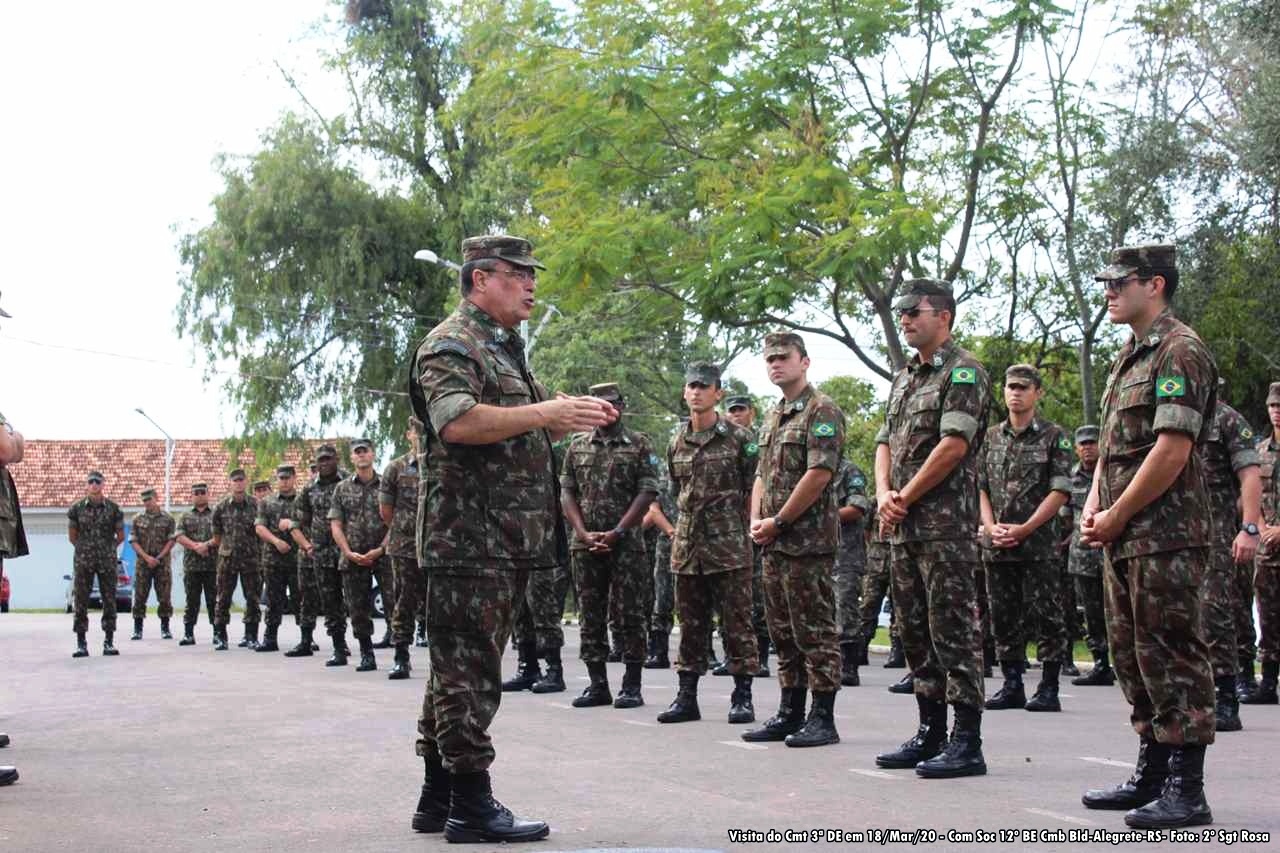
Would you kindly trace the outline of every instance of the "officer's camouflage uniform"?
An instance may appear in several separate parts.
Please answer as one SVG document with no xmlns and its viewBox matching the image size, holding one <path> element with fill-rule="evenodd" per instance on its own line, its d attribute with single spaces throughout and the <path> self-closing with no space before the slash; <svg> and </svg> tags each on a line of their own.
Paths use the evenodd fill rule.
<svg viewBox="0 0 1280 853">
<path fill-rule="evenodd" d="M 340 482 L 335 489 L 329 512 L 329 520 L 341 522 L 350 550 L 357 554 L 363 554 L 383 545 L 387 532 L 379 511 L 381 479 L 373 469 L 369 481 L 362 481 L 356 473 Z M 383 594 L 384 612 L 389 622 L 393 603 L 389 563 L 384 553 L 371 567 L 358 565 L 341 556 L 338 564 L 343 586 L 342 594 L 345 599 L 353 634 L 358 638 L 370 638 L 373 632 L 372 611 L 373 581 L 375 577 Z"/>
<path fill-rule="evenodd" d="M 773 541 L 763 547 L 763 577 L 769 634 L 776 652 L 778 681 L 781 688 L 808 688 L 815 693 L 833 693 L 840 688 L 841 662 L 835 619 L 832 566 L 839 539 L 834 483 L 829 483 L 820 496 Z M 814 467 L 837 473 L 843 447 L 845 426 L 842 412 L 829 397 L 808 384 L 794 401 L 781 400 L 767 412 L 758 441 L 760 454 L 757 475 L 762 484 L 761 518 L 775 517 L 806 472 Z"/>
<path fill-rule="evenodd" d="M 1280 663 L 1280 547 L 1261 544 L 1257 553 L 1252 583 L 1257 595 L 1257 605 L 1261 638 L 1257 648 L 1258 657 L 1264 665 Z M 1261 439 L 1256 446 L 1260 459 L 1263 485 L 1262 496 L 1263 519 L 1267 526 L 1280 526 L 1280 478 L 1277 463 L 1280 459 L 1280 443 L 1275 440 L 1273 431 L 1271 436 Z M 1254 633 L 1251 612 L 1250 619 L 1244 626 L 1251 644 Z M 1252 653 L 1246 659 L 1243 645 L 1240 652 L 1243 660 L 1253 660 Z"/>
<path fill-rule="evenodd" d="M 575 435 L 568 448 L 560 478 L 561 490 L 575 497 L 588 531 L 610 531 L 617 525 L 634 499 L 644 491 L 656 495 L 658 458 L 647 435 L 622 426 Z M 651 573 L 646 563 L 641 531 L 637 528 L 625 531 L 608 554 L 592 555 L 575 534 L 571 540 L 572 567 L 580 608 L 580 658 L 586 663 L 605 662 L 609 649 L 607 623 L 611 587 L 619 587 L 622 598 L 622 647 L 624 663 L 642 664 L 645 658 L 644 586 Z"/>
<path fill-rule="evenodd" d="M 871 506 L 866 494 L 867 477 L 858 466 L 846 459 L 842 459 L 834 481 L 838 508 L 853 507 L 862 510 L 862 516 L 856 521 L 840 522 L 840 542 L 836 555 L 833 571 L 836 599 L 835 611 L 841 644 L 860 642 L 859 607 L 867 559 L 864 522 L 870 514 Z"/>
<path fill-rule="evenodd" d="M 501 657 L 511 633 L 514 604 L 524 596 L 530 570 L 549 570 L 566 561 L 550 436 L 545 430 L 530 431 L 489 445 L 446 444 L 438 437 L 443 428 L 478 404 L 517 408 L 547 399 L 546 390 L 529 374 L 522 340 L 467 300 L 428 335 L 415 354 L 415 380 L 409 384 L 415 415 L 424 423 L 422 476 L 432 487 L 419 490 L 418 552 L 427 577 L 427 622 L 430 639 L 431 670 L 418 727 L 417 753 L 430 761 L 437 755 L 454 774 L 487 771 L 495 755 L 488 731 L 501 699 Z"/>
<path fill-rule="evenodd" d="M 286 542 L 291 548 L 283 554 L 270 542 L 262 542 L 260 563 L 263 571 L 267 606 L 265 624 L 268 631 L 275 629 L 282 623 L 287 601 L 291 599 L 296 607 L 300 600 L 297 565 L 299 549 L 289 533 L 280 530 L 279 523 L 282 519 L 296 519 L 297 492 L 286 494 L 278 492 L 259 502 L 255 523 L 263 526 L 274 536 Z M 295 613 L 295 620 L 301 621 Z"/>
<path fill-rule="evenodd" d="M 1056 518 L 1050 518 L 1015 548 L 984 548 L 984 559 L 998 658 L 1002 663 L 1022 663 L 1029 634 L 1037 640 L 1037 658 L 1044 662 L 1066 663 L 1070 658 L 1064 618 Z M 1025 523 L 1053 490 L 1069 496 L 1072 444 L 1063 428 L 1036 415 L 1025 429 L 1016 433 L 1007 420 L 988 428 L 978 470 L 979 489 L 988 495 L 996 523 Z"/>
<path fill-rule="evenodd" d="M 1071 498 L 1060 512 L 1071 530 L 1071 541 L 1068 557 L 1068 569 L 1074 585 L 1077 599 L 1084 610 L 1087 645 L 1096 660 L 1108 654 L 1107 629 L 1105 617 L 1102 579 L 1103 549 L 1091 548 L 1083 544 L 1079 527 L 1084 506 L 1092 486 L 1093 470 L 1086 470 L 1078 463 L 1071 474 Z"/>
<path fill-rule="evenodd" d="M 123 530 L 124 518 L 118 505 L 105 497 L 97 503 L 85 496 L 68 509 L 69 527 L 77 531 L 77 540 L 74 548 L 73 629 L 77 634 L 86 632 L 88 625 L 88 604 L 93 583 L 96 576 L 103 608 L 101 624 L 104 633 L 113 633 L 116 626 L 116 596 L 118 577 L 116 533 Z"/>
<path fill-rule="evenodd" d="M 906 518 L 895 526 L 890 537 L 893 601 L 904 653 L 918 697 L 965 706 L 976 713 L 983 707 L 982 640 L 975 583 L 979 552 L 975 534 L 980 517 L 976 473 L 987 420 L 990 391 L 989 376 L 974 357 L 949 339 L 923 364 L 918 354 L 895 376 L 888 401 L 886 421 L 875 441 L 890 446 L 890 489 L 900 490 L 909 482 L 944 437 L 959 436 L 969 444 L 964 458 L 942 481 L 910 507 Z"/>
<path fill-rule="evenodd" d="M 1239 664 L 1237 631 L 1252 633 L 1252 618 L 1238 629 L 1235 620 L 1240 608 L 1237 599 L 1237 568 L 1232 555 L 1232 544 L 1243 522 L 1237 505 L 1241 494 L 1237 473 L 1248 466 L 1258 466 L 1259 460 L 1255 446 L 1256 436 L 1240 413 L 1222 401 L 1218 401 L 1205 443 L 1200 450 L 1213 521 L 1213 538 L 1210 545 L 1209 564 L 1201 589 L 1202 625 L 1215 678 L 1236 675 Z"/>
<path fill-rule="evenodd" d="M 1199 592 L 1207 567 L 1213 526 L 1200 455 L 1193 451 L 1175 483 L 1130 520 L 1117 540 L 1107 545 L 1104 583 L 1109 640 L 1117 678 L 1132 709 L 1131 722 L 1140 736 L 1173 745 L 1213 743 L 1215 728 L 1214 685 L 1202 630 Z M 1117 356 L 1103 395 L 1099 485 L 1100 511 L 1112 506 L 1133 479 L 1161 431 L 1176 431 L 1203 444 L 1209 433 L 1216 396 L 1217 368 L 1202 339 L 1165 309 L 1140 342 L 1131 337 Z"/>
<path fill-rule="evenodd" d="M 214 623 L 216 596 L 216 553 L 211 547 L 209 555 L 202 556 L 190 549 L 184 549 L 182 563 L 184 588 L 186 601 L 183 622 L 189 634 L 198 620 L 203 595 L 210 625 Z M 196 543 L 210 541 L 213 536 L 213 508 L 207 505 L 202 510 L 194 508 L 183 514 L 179 523 L 178 532 Z"/>
<path fill-rule="evenodd" d="M 153 569 L 139 557 L 136 561 L 136 572 L 134 580 L 134 597 L 132 615 L 134 619 L 144 619 L 146 615 L 146 605 L 154 582 L 158 607 L 157 614 L 161 620 L 168 620 L 172 615 L 172 572 L 170 554 L 166 554 Z M 129 536 L 129 542 L 138 544 L 144 552 L 153 557 L 157 556 L 167 543 L 176 538 L 176 525 L 172 516 L 160 509 L 153 513 L 144 511 L 133 519 Z"/>
<path fill-rule="evenodd" d="M 416 549 L 416 533 L 419 475 L 418 461 L 414 453 L 410 452 L 391 461 L 382 474 L 379 498 L 381 505 L 392 507 L 392 520 L 387 541 L 387 556 L 391 562 L 393 574 L 394 598 L 390 600 L 384 588 L 384 608 L 394 603 L 391 619 L 393 645 L 406 645 L 413 642 L 415 621 L 426 592 L 426 576 L 418 563 Z"/>
<path fill-rule="evenodd" d="M 331 534 L 329 515 L 334 489 L 347 475 L 340 469 L 330 478 L 317 475 L 301 492 L 296 502 L 297 522 L 313 548 L 312 556 L 308 557 L 300 553 L 298 561 L 300 601 L 299 606 L 299 626 L 305 630 L 314 630 L 319 613 L 324 615 L 325 632 L 331 637 L 340 638 L 345 636 L 347 624 L 345 606 L 342 595 L 342 583 L 338 568 L 339 555 Z"/>
<path fill-rule="evenodd" d="M 672 539 L 660 532 L 655 547 L 655 559 L 653 569 L 653 581 L 655 593 L 651 624 L 653 631 L 669 635 L 673 629 L 674 619 L 674 592 L 671 574 L 671 557 Z M 672 488 L 671 481 L 664 470 L 660 475 L 658 492 L 656 500 L 664 516 L 674 528 L 677 524 L 679 511 Z"/>
<path fill-rule="evenodd" d="M 518 645 L 532 643 L 535 655 L 544 659 L 553 651 L 558 662 L 558 651 L 565 644 L 562 623 L 565 607 L 566 596 L 571 585 L 570 572 L 566 566 L 559 565 L 552 569 L 531 573 L 526 588 L 525 595 L 518 601 L 513 619 L 513 642 Z M 563 466 L 564 452 L 569 442 L 563 440 L 552 447 L 557 481 Z M 567 535 L 563 530 L 556 534 L 567 542 Z"/>
<path fill-rule="evenodd" d="M 869 532 L 866 567 L 860 601 L 859 639 L 868 644 L 874 637 L 879 624 L 879 617 L 885 597 L 891 592 L 890 546 L 880 531 L 876 506 L 872 500 L 868 516 Z M 891 615 L 890 636 L 894 639 L 900 639 L 897 616 Z M 892 614 L 892 600 L 890 596 L 890 606 Z"/>
<path fill-rule="evenodd" d="M 720 418 L 713 427 L 695 433 L 687 423 L 675 434 L 667 452 L 668 476 L 676 496 L 678 515 L 671 547 L 671 571 L 674 582 L 674 597 L 682 628 L 677 670 L 705 675 L 709 650 L 706 641 L 713 612 L 720 612 L 729 673 L 753 676 L 760 664 L 751 615 L 752 571 L 753 555 L 748 532 L 747 504 L 754 480 L 759 449 L 750 432 Z"/>
<path fill-rule="evenodd" d="M 27 556 L 29 550 L 22 518 L 20 503 L 15 484 L 11 475 L 4 464 L 0 462 L 0 572 L 3 568 L 3 560 Z M 0 413 L 0 429 L 10 429 L 4 416 Z"/>
<path fill-rule="evenodd" d="M 256 634 L 260 618 L 259 594 L 260 582 L 258 566 L 260 554 L 258 546 L 260 541 L 255 532 L 254 523 L 257 516 L 257 500 L 247 494 L 240 500 L 229 494 L 219 501 L 212 513 L 213 531 L 220 537 L 216 573 L 217 592 L 214 625 L 224 630 L 230 619 L 230 609 L 237 581 L 246 600 L 243 621 L 247 634 Z"/>
</svg>

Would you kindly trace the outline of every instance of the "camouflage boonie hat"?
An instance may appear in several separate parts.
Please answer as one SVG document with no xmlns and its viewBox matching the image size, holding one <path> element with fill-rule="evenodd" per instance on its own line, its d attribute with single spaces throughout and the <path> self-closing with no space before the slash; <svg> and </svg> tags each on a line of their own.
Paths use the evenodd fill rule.
<svg viewBox="0 0 1280 853">
<path fill-rule="evenodd" d="M 716 365 L 705 362 L 697 362 L 688 366 L 685 372 L 685 383 L 698 382 L 710 386 L 719 386 L 721 379 L 720 369 Z"/>
<path fill-rule="evenodd" d="M 229 472 L 228 477 L 229 480 L 242 480 L 246 479 L 246 471 L 242 468 L 236 468 Z"/>
<path fill-rule="evenodd" d="M 1099 439 L 1100 433 L 1099 427 L 1095 425 L 1084 425 L 1076 429 L 1074 436 L 1076 444 L 1093 443 L 1097 443 Z"/>
<path fill-rule="evenodd" d="M 292 477 L 296 476 L 296 468 L 292 465 L 279 465 L 276 469 L 276 475 L 279 477 Z"/>
<path fill-rule="evenodd" d="M 624 399 L 618 383 L 602 383 L 590 386 L 588 390 L 589 395 L 608 400 L 620 400 Z"/>
<path fill-rule="evenodd" d="M 12 315 L 8 313 L 2 308 L 0 308 L 0 317 L 7 318 L 11 318 Z"/>
<path fill-rule="evenodd" d="M 1007 369 L 1005 373 L 1006 382 L 1011 379 L 1022 379 L 1030 382 L 1037 388 L 1041 387 L 1041 377 L 1037 368 L 1030 364 L 1024 363 L 1010 365 Z"/>
<path fill-rule="evenodd" d="M 207 483 L 202 482 L 193 484 L 190 486 L 192 493 L 205 493 L 208 491 L 208 487 Z"/>
<path fill-rule="evenodd" d="M 779 331 L 766 334 L 764 340 L 764 357 L 767 358 L 774 355 L 787 355 L 790 348 L 796 348 L 802 355 L 808 353 L 802 337 L 798 333 L 787 331 Z"/>
<path fill-rule="evenodd" d="M 1269 385 L 1268 394 L 1266 400 L 1266 404 L 1280 403 L 1280 382 L 1274 382 Z"/>
<path fill-rule="evenodd" d="M 140 498 L 144 501 L 156 498 L 156 489 L 151 488 L 140 491 Z"/>
<path fill-rule="evenodd" d="M 533 247 L 531 242 L 523 238 L 500 234 L 466 238 L 462 241 L 461 249 L 464 262 L 485 259 L 499 259 L 519 266 L 546 270 L 545 266 L 532 255 Z"/>
<path fill-rule="evenodd" d="M 351 446 L 352 451 L 360 449 L 365 449 L 372 450 L 372 444 L 370 440 L 366 438 L 358 438 L 352 441 Z"/>
<path fill-rule="evenodd" d="M 1155 268 L 1162 269 L 1176 269 L 1176 247 L 1171 244 L 1146 244 L 1137 246 L 1119 247 L 1112 250 L 1109 257 L 1108 265 L 1093 277 L 1098 281 L 1107 281 L 1123 279 L 1134 273 Z"/>
<path fill-rule="evenodd" d="M 105 482 L 105 477 L 100 471 L 92 470 L 87 473 L 86 481 L 91 483 L 96 482 L 101 483 Z"/>
<path fill-rule="evenodd" d="M 271 486 L 269 481 L 265 480 L 254 481 L 251 488 L 255 491 L 264 490 L 269 490 Z"/>
<path fill-rule="evenodd" d="M 746 408 L 752 408 L 754 405 L 752 397 L 744 395 L 737 395 L 726 398 L 726 410 L 732 410 L 739 407 Z"/>
<path fill-rule="evenodd" d="M 326 443 L 317 447 L 315 451 L 315 459 L 318 460 L 328 457 L 329 458 L 336 458 L 337 454 L 337 451 L 334 445 Z"/>
<path fill-rule="evenodd" d="M 923 297 L 940 296 L 953 297 L 953 290 L 951 284 L 944 280 L 924 278 L 917 278 L 904 282 L 902 293 L 893 305 L 894 310 L 900 312 L 908 311 L 917 307 Z"/>
</svg>

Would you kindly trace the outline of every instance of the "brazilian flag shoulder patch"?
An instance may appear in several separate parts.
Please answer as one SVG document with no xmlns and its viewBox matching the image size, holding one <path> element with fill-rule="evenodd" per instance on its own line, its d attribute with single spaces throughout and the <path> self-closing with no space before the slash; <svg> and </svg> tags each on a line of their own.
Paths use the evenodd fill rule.
<svg viewBox="0 0 1280 853">
<path fill-rule="evenodd" d="M 960 366 L 952 369 L 950 377 L 952 384 L 969 384 L 971 385 L 976 383 L 976 368 Z"/>
<path fill-rule="evenodd" d="M 1249 427 L 1246 426 L 1241 429 L 1240 434 L 1241 438 L 1246 440 L 1252 438 L 1254 434 Z"/>
<path fill-rule="evenodd" d="M 1060 437 L 1058 441 L 1058 445 L 1059 449 L 1067 450 L 1071 450 L 1071 442 L 1065 435 Z"/>
<path fill-rule="evenodd" d="M 1186 390 L 1186 385 L 1184 377 L 1179 376 L 1158 376 L 1156 382 L 1156 394 L 1157 398 L 1168 398 L 1181 397 L 1185 396 Z"/>
<path fill-rule="evenodd" d="M 745 453 L 749 456 L 754 456 L 758 454 L 759 445 L 755 442 L 747 443 L 744 448 Z"/>
<path fill-rule="evenodd" d="M 828 422 L 818 422 L 813 428 L 813 435 L 824 438 L 828 437 L 832 437 L 836 435 L 836 429 L 835 424 Z"/>
</svg>

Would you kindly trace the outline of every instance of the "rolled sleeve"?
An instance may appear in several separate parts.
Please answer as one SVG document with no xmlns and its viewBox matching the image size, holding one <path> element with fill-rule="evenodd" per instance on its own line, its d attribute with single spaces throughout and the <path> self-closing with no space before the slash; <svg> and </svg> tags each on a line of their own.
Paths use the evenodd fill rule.
<svg viewBox="0 0 1280 853">
<path fill-rule="evenodd" d="M 973 415 L 964 411 L 944 411 L 940 417 L 939 434 L 944 437 L 949 436 L 961 436 L 968 444 L 972 442 L 979 428 L 979 420 Z"/>
<path fill-rule="evenodd" d="M 379 491 L 379 505 L 395 506 L 397 498 L 399 467 L 398 463 L 392 462 L 386 466 L 380 480 Z"/>
<path fill-rule="evenodd" d="M 345 509 L 342 505 L 337 495 L 335 495 L 327 515 L 329 521 L 337 520 L 345 523 L 347 520 L 347 515 Z"/>
<path fill-rule="evenodd" d="M 659 489 L 659 483 L 658 468 L 659 460 L 652 447 L 648 442 L 643 442 L 640 447 L 641 460 L 638 473 L 637 488 L 638 493 L 648 492 L 656 495 Z"/>
<path fill-rule="evenodd" d="M 874 444 L 890 444 L 890 439 L 889 430 L 887 421 L 885 421 L 877 432 L 874 439 Z"/>
<path fill-rule="evenodd" d="M 864 495 L 859 494 L 853 496 L 848 500 L 846 505 L 860 509 L 865 514 L 869 514 L 872 510 L 872 501 Z"/>
<path fill-rule="evenodd" d="M 1185 405 L 1166 403 L 1156 407 L 1153 422 L 1153 432 L 1158 433 L 1169 431 L 1185 433 L 1194 438 L 1198 436 L 1202 428 L 1203 418 L 1200 412 L 1195 409 Z"/>
<path fill-rule="evenodd" d="M 579 489 L 575 469 L 572 463 L 572 453 L 576 444 L 571 443 L 565 454 L 564 464 L 562 466 L 559 480 L 560 486 L 563 491 L 575 496 L 579 495 Z"/>
<path fill-rule="evenodd" d="M 451 349 L 420 353 L 419 358 L 419 381 L 427 401 L 427 412 L 433 431 L 440 436 L 447 425 L 475 407 L 481 398 L 483 391 L 483 376 L 481 366 L 470 358 Z"/>
<path fill-rule="evenodd" d="M 1069 496 L 1071 493 L 1071 483 L 1070 478 L 1066 477 L 1055 476 L 1050 479 L 1049 487 L 1051 491 L 1063 492 Z"/>
<path fill-rule="evenodd" d="M 1232 470 L 1237 472 L 1244 468 L 1254 466 L 1261 466 L 1261 461 L 1255 449 L 1249 448 L 1245 448 L 1232 453 L 1230 458 Z"/>
</svg>

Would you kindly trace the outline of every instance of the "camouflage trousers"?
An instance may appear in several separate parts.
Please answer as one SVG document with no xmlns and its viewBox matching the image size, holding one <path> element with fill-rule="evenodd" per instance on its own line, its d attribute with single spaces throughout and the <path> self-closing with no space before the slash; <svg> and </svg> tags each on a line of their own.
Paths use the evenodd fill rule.
<svg viewBox="0 0 1280 853">
<path fill-rule="evenodd" d="M 389 625 L 391 620 L 393 583 L 388 559 L 380 558 L 372 567 L 345 564 L 340 572 L 343 594 L 350 620 L 353 636 L 371 638 L 374 630 L 373 613 L 374 582 L 375 577 L 382 595 L 384 616 Z"/>
<path fill-rule="evenodd" d="M 571 561 L 580 607 L 580 659 L 586 663 L 605 662 L 609 649 L 608 625 L 611 595 L 619 596 L 619 632 L 624 663 L 642 663 L 645 658 L 645 587 L 652 589 L 651 574 L 646 567 L 644 550 L 638 547 L 624 548 L 605 555 L 594 555 L 584 550 L 572 551 Z"/>
<path fill-rule="evenodd" d="M 863 572 L 846 569 L 838 569 L 833 574 L 833 582 L 835 594 L 835 613 L 839 634 L 839 643 L 860 642 L 860 604 L 863 582 Z"/>
<path fill-rule="evenodd" d="M 655 585 L 652 573 L 646 570 L 639 582 L 640 605 L 642 609 L 642 636 L 647 637 L 651 627 L 651 617 L 655 601 Z M 621 588 L 615 585 L 611 588 L 608 612 L 608 625 L 609 633 L 616 644 L 622 644 L 621 637 L 624 632 L 624 621 L 622 613 L 623 601 Z M 640 559 L 647 566 L 654 564 L 647 552 Z"/>
<path fill-rule="evenodd" d="M 153 568 L 145 565 L 139 557 L 134 580 L 134 590 L 132 615 L 134 619 L 145 619 L 147 602 L 154 584 L 157 603 L 157 615 L 162 619 L 169 619 L 173 614 L 172 599 L 172 567 L 166 560 Z"/>
<path fill-rule="evenodd" d="M 299 585 L 299 577 L 295 567 L 287 563 L 267 563 L 264 568 L 264 584 L 267 607 L 264 621 L 268 630 L 278 628 L 282 623 L 287 604 L 292 600 L 294 611 L 295 621 L 301 624 L 298 607 L 300 602 Z"/>
<path fill-rule="evenodd" d="M 1028 639 L 1036 639 L 1036 658 L 1043 662 L 1065 663 L 1070 657 L 1063 611 L 1062 575 L 1058 561 L 986 561 L 986 578 L 996 645 L 997 659 L 1002 662 L 1020 662 L 1024 659 Z"/>
<path fill-rule="evenodd" d="M 762 550 L 757 546 L 753 545 L 752 588 L 752 622 L 755 635 L 760 642 L 768 641 L 769 633 L 766 612 L 763 572 L 763 557 Z"/>
<path fill-rule="evenodd" d="M 206 607 L 209 624 L 213 624 L 215 619 L 216 589 L 216 572 L 211 571 L 189 572 L 184 571 L 183 580 L 185 595 L 184 626 L 192 629 L 198 620 L 202 596 Z"/>
<path fill-rule="evenodd" d="M 975 572 L 975 586 L 979 618 L 979 625 L 981 633 L 983 647 L 994 646 L 995 640 L 995 634 L 991 610 L 989 594 L 989 582 L 983 562 L 977 562 Z"/>
<path fill-rule="evenodd" d="M 834 594 L 831 577 L 832 554 L 792 556 L 768 549 L 763 552 L 763 584 L 769 635 L 776 653 L 778 683 L 783 688 L 807 687 L 816 692 L 833 692 L 839 689 L 842 664 L 834 615 Z"/>
<path fill-rule="evenodd" d="M 1073 581 L 1067 570 L 1067 562 L 1064 557 L 1055 561 L 1059 571 L 1059 588 L 1061 592 L 1060 608 L 1063 615 L 1067 644 L 1067 660 L 1072 659 L 1075 641 L 1084 638 L 1084 627 L 1082 623 L 1079 606 Z"/>
<path fill-rule="evenodd" d="M 1199 588 L 1209 559 L 1207 548 L 1195 548 L 1113 560 L 1108 549 L 1105 555 L 1104 583 L 1109 641 L 1117 679 L 1131 708 L 1131 724 L 1137 733 L 1168 745 L 1212 744 L 1215 736 L 1215 693 L 1207 647 L 1203 637 Z"/>
<path fill-rule="evenodd" d="M 859 606 L 859 640 L 869 643 L 874 636 L 879 624 L 879 616 L 885 597 L 889 595 L 890 621 L 890 636 L 895 639 L 899 638 L 898 623 L 892 602 L 889 551 L 886 545 L 881 554 L 877 554 L 875 549 L 868 549 L 868 559 Z"/>
<path fill-rule="evenodd" d="M 1237 589 L 1236 582 L 1237 572 L 1231 552 L 1231 543 L 1214 542 L 1209 550 L 1208 567 L 1200 587 L 1201 623 L 1214 677 L 1237 675 L 1239 664 L 1236 618 L 1238 610 L 1236 599 Z"/>
<path fill-rule="evenodd" d="M 1259 654 L 1257 633 L 1254 620 L 1255 586 L 1256 565 L 1260 562 L 1256 560 L 1253 564 L 1241 564 L 1236 566 L 1236 598 L 1237 609 L 1235 620 L 1237 628 L 1238 658 L 1242 664 L 1253 661 Z"/>
<path fill-rule="evenodd" d="M 735 675 L 753 675 L 760 666 L 756 635 L 751 619 L 752 603 L 752 569 L 744 567 L 740 569 L 702 574 L 673 573 L 675 603 L 681 626 L 679 656 L 676 667 L 678 671 L 706 675 L 710 650 L 707 638 L 713 612 L 719 612 L 722 620 L 722 634 L 729 672 Z"/>
<path fill-rule="evenodd" d="M 651 630 L 668 635 L 672 632 L 674 623 L 674 596 L 672 575 L 670 568 L 671 538 L 660 534 L 655 547 L 655 560 L 653 568 L 654 603 L 651 619 Z"/>
<path fill-rule="evenodd" d="M 217 560 L 216 579 L 216 596 L 214 626 L 224 628 L 230 622 L 230 608 L 238 581 L 245 600 L 243 622 L 247 630 L 256 631 L 261 617 L 260 610 L 259 591 L 261 587 L 260 575 L 256 559 L 250 559 L 240 563 L 233 558 L 220 555 Z"/>
<path fill-rule="evenodd" d="M 982 633 L 979 619 L 977 585 L 978 561 L 955 559 L 944 550 L 952 547 L 951 543 L 914 542 L 891 545 L 891 571 L 894 607 L 907 666 L 913 676 L 916 694 L 931 700 L 943 700 L 954 705 L 964 705 L 980 712 L 985 702 L 982 659 Z"/>
<path fill-rule="evenodd" d="M 1280 555 L 1257 558 L 1254 576 L 1254 587 L 1256 591 L 1261 633 L 1261 640 L 1258 646 L 1259 659 L 1265 663 L 1280 662 Z"/>
<path fill-rule="evenodd" d="M 569 582 L 569 572 L 561 566 L 551 569 L 530 571 L 525 593 L 517 602 L 513 625 L 514 642 L 518 644 L 533 643 L 539 657 L 543 657 L 547 651 L 564 647 L 564 636 L 561 624 Z"/>
<path fill-rule="evenodd" d="M 115 632 L 117 618 L 116 597 L 118 580 L 116 559 L 113 554 L 98 559 L 75 557 L 73 564 L 73 629 L 77 634 L 88 632 L 88 606 L 94 579 L 97 579 L 103 611 L 101 619 L 101 626 L 104 632 Z"/>
<path fill-rule="evenodd" d="M 1084 609 L 1086 644 L 1095 658 L 1108 653 L 1107 631 L 1104 605 L 1103 586 L 1101 577 L 1082 575 L 1072 575 L 1077 600 Z"/>
<path fill-rule="evenodd" d="M 323 613 L 326 634 L 332 637 L 344 637 L 347 629 L 347 607 L 344 596 L 342 575 L 338 568 L 338 561 L 336 555 L 332 560 L 325 558 L 313 560 L 315 581 L 318 588 L 317 601 L 319 613 Z"/>
<path fill-rule="evenodd" d="M 398 645 L 406 645 L 413 642 L 417 618 L 424 604 L 427 584 L 425 571 L 414 557 L 391 557 L 394 582 L 397 591 L 391 621 L 393 644 Z M 384 596 L 384 608 L 387 603 Z"/>
<path fill-rule="evenodd" d="M 416 755 L 431 757 L 438 755 L 447 769 L 456 774 L 486 771 L 494 760 L 495 752 L 488 731 L 501 701 L 501 660 L 511 633 L 515 602 L 524 597 L 529 571 L 523 570 L 483 575 L 459 575 L 434 567 L 427 578 L 427 626 L 430 638 L 430 670 L 418 725 Z"/>
</svg>

